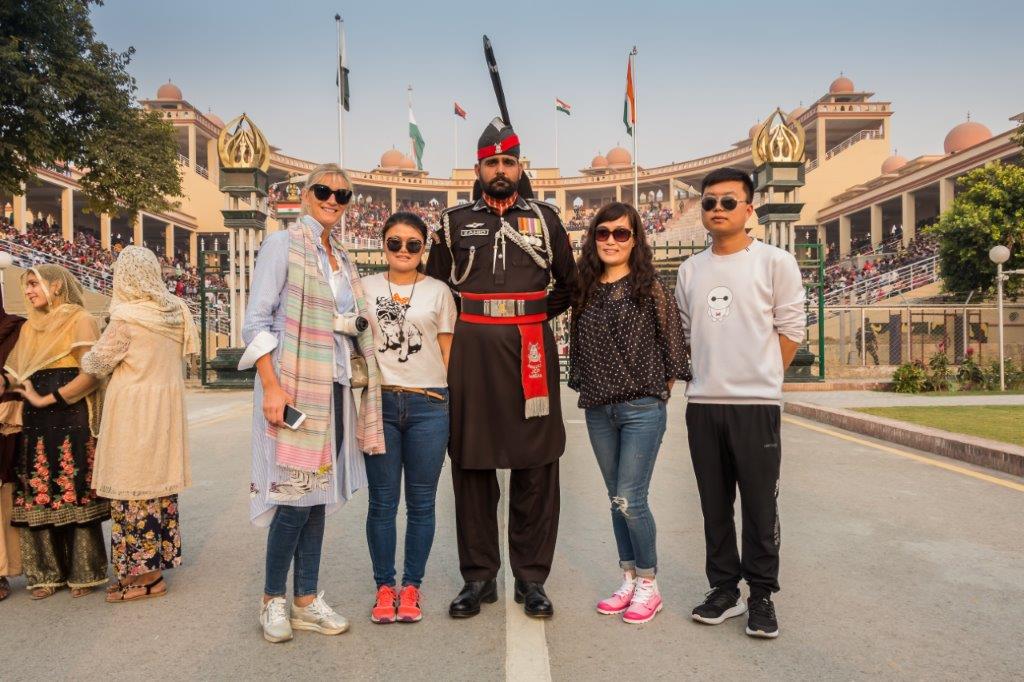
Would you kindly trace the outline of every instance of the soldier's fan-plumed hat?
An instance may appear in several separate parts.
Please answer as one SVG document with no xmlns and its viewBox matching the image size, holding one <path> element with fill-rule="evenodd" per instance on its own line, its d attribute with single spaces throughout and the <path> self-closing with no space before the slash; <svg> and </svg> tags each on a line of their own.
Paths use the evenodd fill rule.
<svg viewBox="0 0 1024 682">
<path fill-rule="evenodd" d="M 505 123 L 500 117 L 496 117 L 488 125 L 481 135 L 478 142 L 477 157 L 478 161 L 500 154 L 510 155 L 519 158 L 520 154 L 520 141 L 513 128 Z"/>
</svg>

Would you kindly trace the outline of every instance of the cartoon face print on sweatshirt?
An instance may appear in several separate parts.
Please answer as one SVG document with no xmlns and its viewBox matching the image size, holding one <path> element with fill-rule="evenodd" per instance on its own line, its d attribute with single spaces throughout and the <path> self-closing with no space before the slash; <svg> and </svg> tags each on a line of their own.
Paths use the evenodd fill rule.
<svg viewBox="0 0 1024 682">
<path fill-rule="evenodd" d="M 712 289 L 707 296 L 708 314 L 711 320 L 715 322 L 721 322 L 728 317 L 731 311 L 731 306 L 733 302 L 733 294 L 729 288 L 724 286 L 719 286 Z"/>
</svg>

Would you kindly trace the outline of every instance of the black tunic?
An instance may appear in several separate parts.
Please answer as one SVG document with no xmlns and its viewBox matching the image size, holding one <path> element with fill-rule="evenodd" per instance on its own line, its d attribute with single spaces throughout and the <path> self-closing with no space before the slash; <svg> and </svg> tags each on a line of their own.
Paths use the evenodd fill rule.
<svg viewBox="0 0 1024 682">
<path fill-rule="evenodd" d="M 526 419 L 521 376 L 521 338 L 517 325 L 485 325 L 457 321 L 448 369 L 451 434 L 448 451 L 454 462 L 463 469 L 530 469 L 554 462 L 564 453 L 565 435 L 559 400 L 559 368 L 556 344 L 549 324 L 543 324 L 550 411 L 548 416 Z M 576 266 L 568 237 L 555 209 L 541 202 L 533 203 L 521 199 L 505 213 L 505 220 L 517 230 L 519 218 L 537 219 L 536 205 L 548 227 L 553 253 L 551 269 L 541 269 L 523 249 L 506 239 L 504 263 L 499 248 L 495 262 L 495 236 L 502 220 L 483 200 L 448 210 L 447 215 L 451 238 L 451 250 L 445 241 L 444 226 L 436 233 L 426 268 L 427 273 L 449 284 L 456 293 L 518 293 L 545 290 L 552 281 L 554 285 L 548 299 L 548 320 L 568 310 L 576 277 Z M 454 284 L 465 272 L 474 252 L 470 273 L 459 285 Z M 453 259 L 456 273 L 452 278 Z"/>
</svg>

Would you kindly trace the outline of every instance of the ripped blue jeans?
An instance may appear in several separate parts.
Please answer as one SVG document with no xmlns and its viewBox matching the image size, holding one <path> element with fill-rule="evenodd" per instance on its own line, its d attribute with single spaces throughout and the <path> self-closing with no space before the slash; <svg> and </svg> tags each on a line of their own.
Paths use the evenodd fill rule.
<svg viewBox="0 0 1024 682">
<path fill-rule="evenodd" d="M 621 567 L 625 570 L 634 570 L 640 577 L 654 577 L 657 569 L 655 521 L 648 504 L 648 492 L 656 459 L 666 427 L 666 403 L 658 398 L 646 397 L 625 402 L 585 409 L 586 422 L 591 443 L 604 480 L 611 505 L 612 524 Z"/>
</svg>

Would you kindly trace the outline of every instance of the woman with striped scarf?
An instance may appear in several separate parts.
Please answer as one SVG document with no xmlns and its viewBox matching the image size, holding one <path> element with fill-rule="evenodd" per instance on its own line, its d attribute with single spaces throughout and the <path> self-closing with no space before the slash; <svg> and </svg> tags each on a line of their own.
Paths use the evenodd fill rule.
<svg viewBox="0 0 1024 682">
<path fill-rule="evenodd" d="M 291 640 L 293 628 L 334 635 L 347 631 L 348 622 L 328 605 L 317 585 L 325 517 L 342 506 L 358 489 L 367 485 L 362 453 L 384 453 L 380 384 L 371 331 L 366 327 L 350 336 L 335 330 L 349 325 L 335 322 L 367 315 L 368 307 L 356 267 L 341 242 L 341 219 L 352 197 L 352 185 L 345 171 L 331 163 L 312 170 L 302 193 L 302 217 L 293 227 L 268 235 L 261 246 L 252 281 L 242 337 L 247 346 L 238 368 L 256 367 L 259 376 L 254 389 L 252 478 L 250 488 L 252 523 L 269 527 L 265 585 L 260 617 L 265 639 L 272 642 Z M 352 390 L 354 368 L 365 362 L 367 380 L 357 417 Z M 283 419 L 287 405 L 306 416 L 296 428 L 289 428 Z M 293 600 L 289 608 L 285 598 L 288 568 L 293 569 Z"/>
</svg>

